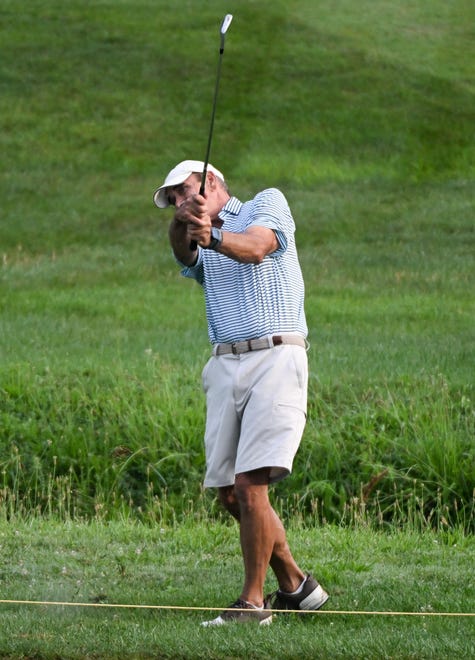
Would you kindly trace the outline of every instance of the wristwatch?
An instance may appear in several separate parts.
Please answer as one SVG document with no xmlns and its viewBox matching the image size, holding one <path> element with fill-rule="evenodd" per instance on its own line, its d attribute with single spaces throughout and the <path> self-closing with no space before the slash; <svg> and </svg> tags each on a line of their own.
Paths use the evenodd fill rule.
<svg viewBox="0 0 475 660">
<path fill-rule="evenodd" d="M 223 234 L 222 230 L 216 227 L 211 227 L 211 239 L 207 249 L 218 250 L 222 242 L 223 238 Z"/>
</svg>

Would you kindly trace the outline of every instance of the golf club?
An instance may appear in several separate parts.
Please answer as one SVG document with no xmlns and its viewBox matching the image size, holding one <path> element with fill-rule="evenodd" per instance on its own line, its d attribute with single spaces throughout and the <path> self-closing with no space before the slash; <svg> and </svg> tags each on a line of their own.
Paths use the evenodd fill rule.
<svg viewBox="0 0 475 660">
<path fill-rule="evenodd" d="M 204 196 L 206 179 L 210 153 L 216 109 L 221 69 L 222 59 L 224 51 L 225 39 L 225 35 L 231 23 L 233 17 L 231 14 L 227 14 L 224 18 L 220 28 L 220 36 L 221 38 L 217 72 L 214 95 L 209 133 L 206 153 L 201 180 L 200 190 L 200 194 Z M 197 246 L 196 241 L 190 241 L 190 250 L 196 250 Z"/>
</svg>

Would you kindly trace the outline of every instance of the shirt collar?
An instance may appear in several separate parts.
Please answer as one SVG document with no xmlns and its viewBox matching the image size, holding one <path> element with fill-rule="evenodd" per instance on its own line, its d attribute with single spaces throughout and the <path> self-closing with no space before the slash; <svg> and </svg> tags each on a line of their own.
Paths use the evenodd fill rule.
<svg viewBox="0 0 475 660">
<path fill-rule="evenodd" d="M 218 215 L 222 219 L 229 214 L 236 216 L 238 215 L 241 209 L 243 204 L 240 200 L 233 196 L 226 202 L 225 207 L 223 207 Z"/>
</svg>

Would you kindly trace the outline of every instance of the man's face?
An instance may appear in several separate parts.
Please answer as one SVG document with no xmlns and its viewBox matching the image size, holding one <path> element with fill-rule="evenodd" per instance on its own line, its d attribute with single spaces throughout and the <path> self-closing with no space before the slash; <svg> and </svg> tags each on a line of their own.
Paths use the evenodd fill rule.
<svg viewBox="0 0 475 660">
<path fill-rule="evenodd" d="M 188 198 L 193 195 L 198 193 L 200 188 L 200 182 L 201 178 L 199 174 L 193 173 L 182 183 L 176 186 L 171 187 L 167 189 L 167 195 L 169 204 L 177 208 Z"/>
</svg>

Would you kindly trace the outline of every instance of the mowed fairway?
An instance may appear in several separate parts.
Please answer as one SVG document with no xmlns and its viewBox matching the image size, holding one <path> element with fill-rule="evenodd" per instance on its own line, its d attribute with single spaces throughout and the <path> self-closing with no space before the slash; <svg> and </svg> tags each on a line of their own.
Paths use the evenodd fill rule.
<svg viewBox="0 0 475 660">
<path fill-rule="evenodd" d="M 475 611 L 474 581 L 467 569 L 462 599 L 455 596 L 466 567 L 457 553 L 457 578 L 447 578 L 448 603 L 441 590 L 419 602 L 417 589 L 431 581 L 430 562 L 436 563 L 439 588 L 452 563 L 450 553 L 433 557 L 427 546 L 454 547 L 473 556 L 475 461 L 475 221 L 475 8 L 471 2 L 350 0 L 164 2 L 158 1 L 3 0 L 0 7 L 0 502 L 4 542 L 15 555 L 11 524 L 18 522 L 18 547 L 24 547 L 25 525 L 42 525 L 37 537 L 55 552 L 58 527 L 91 520 L 97 525 L 122 521 L 100 548 L 132 537 L 138 520 L 142 539 L 163 530 L 189 539 L 179 580 L 184 598 L 195 546 L 207 532 L 231 549 L 210 566 L 209 582 L 190 591 L 190 604 L 219 606 L 235 596 L 225 569 L 231 561 L 233 590 L 239 582 L 238 548 L 229 540 L 211 493 L 202 494 L 204 405 L 199 375 L 209 353 L 203 298 L 198 286 L 181 278 L 167 242 L 170 213 L 153 207 L 152 194 L 170 168 L 184 158 L 204 158 L 215 82 L 220 23 L 227 12 L 235 16 L 226 38 L 211 162 L 226 174 L 232 193 L 244 200 L 266 187 L 277 186 L 287 195 L 297 226 L 297 243 L 306 285 L 306 308 L 311 349 L 308 423 L 293 475 L 274 490 L 275 503 L 284 518 L 312 531 L 309 536 L 295 532 L 297 546 L 315 572 L 322 558 L 326 585 L 338 593 L 333 606 L 340 609 L 420 609 L 436 598 L 436 610 Z M 395 627 L 385 650 L 375 622 L 354 624 L 354 650 L 340 620 L 327 620 L 323 653 L 308 639 L 314 625 L 276 623 L 275 639 L 258 644 L 259 657 L 310 657 L 470 657 L 475 651 L 467 620 L 408 626 L 408 636 Z M 6 657 L 94 657 L 87 621 L 76 615 L 72 646 L 53 628 L 41 638 L 34 611 L 13 609 L 7 625 L 23 633 L 3 635 L 0 651 Z M 109 642 L 103 617 L 97 656 L 139 657 L 193 657 L 191 646 L 172 645 L 198 625 L 194 618 L 169 619 L 164 647 L 150 625 L 143 644 L 142 616 L 133 613 L 133 634 Z M 48 572 L 46 559 L 33 566 L 0 562 L 0 585 L 35 600 L 56 590 L 37 589 L 32 574 Z M 389 535 L 407 531 L 407 556 L 431 556 L 420 573 L 384 569 Z M 222 635 L 208 647 L 200 636 L 195 657 L 256 657 L 251 641 L 234 633 L 227 651 Z M 333 547 L 352 543 L 347 527 L 367 536 L 368 555 L 347 566 L 326 564 Z M 358 598 L 350 584 L 361 584 L 372 552 L 378 568 L 369 585 L 394 585 L 384 596 Z M 177 547 L 165 545 L 162 566 L 173 565 Z M 160 583 L 160 567 L 151 562 L 146 579 Z M 412 593 L 408 600 L 391 597 L 402 585 Z M 121 576 L 121 550 L 116 548 L 114 563 Z M 57 582 L 62 567 L 52 570 L 51 585 Z M 81 548 L 85 566 L 96 561 Z M 438 647 L 429 639 L 439 630 Z M 319 532 L 329 535 L 321 548 Z"/>
</svg>

